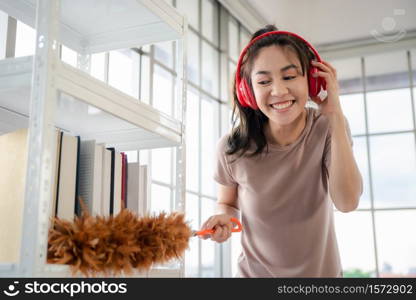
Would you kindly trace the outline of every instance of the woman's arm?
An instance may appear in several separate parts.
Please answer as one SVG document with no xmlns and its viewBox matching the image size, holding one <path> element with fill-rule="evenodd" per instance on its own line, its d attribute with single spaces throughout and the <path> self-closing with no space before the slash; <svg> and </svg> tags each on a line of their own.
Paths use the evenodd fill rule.
<svg viewBox="0 0 416 300">
<path fill-rule="evenodd" d="M 239 210 L 237 202 L 237 194 L 238 194 L 237 190 L 237 186 L 227 186 L 220 184 L 218 184 L 218 196 L 216 208 L 216 212 L 218 213 L 227 214 L 236 218 L 239 218 Z"/>
<path fill-rule="evenodd" d="M 343 212 L 349 212 L 355 210 L 359 203 L 360 194 L 362 194 L 363 188 L 362 178 L 353 155 L 353 151 L 348 138 L 346 124 L 342 113 L 335 113 L 328 116 L 330 122 L 331 138 L 331 161 L 329 171 L 329 189 L 331 197 L 337 209 Z"/>
</svg>

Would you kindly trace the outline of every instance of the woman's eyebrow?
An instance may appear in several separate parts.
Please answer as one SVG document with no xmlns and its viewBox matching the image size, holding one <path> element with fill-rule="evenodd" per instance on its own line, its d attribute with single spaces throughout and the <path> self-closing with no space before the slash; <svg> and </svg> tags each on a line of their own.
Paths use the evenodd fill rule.
<svg viewBox="0 0 416 300">
<path fill-rule="evenodd" d="M 293 68 L 297 70 L 298 70 L 298 66 L 294 65 L 295 64 L 291 64 L 289 65 L 288 65 L 280 69 L 281 72 L 283 72 Z M 256 72 L 255 75 L 260 75 L 262 74 L 267 75 L 271 73 L 270 71 L 261 70 L 261 71 Z"/>
</svg>

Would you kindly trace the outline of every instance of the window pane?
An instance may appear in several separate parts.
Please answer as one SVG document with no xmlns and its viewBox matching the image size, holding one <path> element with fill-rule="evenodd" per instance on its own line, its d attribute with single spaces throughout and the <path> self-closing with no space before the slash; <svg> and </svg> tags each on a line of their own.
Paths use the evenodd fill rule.
<svg viewBox="0 0 416 300">
<path fill-rule="evenodd" d="M 218 104 L 215 102 L 207 99 L 203 99 L 201 109 L 201 127 L 201 134 L 202 139 L 201 144 L 202 168 L 201 172 L 202 180 L 202 193 L 208 195 L 216 196 L 215 193 L 215 189 L 213 177 L 213 168 L 215 156 L 215 148 L 216 142 L 218 138 L 217 130 L 218 122 Z"/>
<path fill-rule="evenodd" d="M 164 42 L 155 44 L 154 53 L 156 61 L 157 60 L 165 65 L 170 68 L 173 68 L 173 42 L 169 41 L 168 42 Z"/>
<path fill-rule="evenodd" d="M 62 61 L 74 67 L 77 67 L 77 53 L 71 49 L 63 45 L 62 44 L 61 59 Z"/>
<path fill-rule="evenodd" d="M 230 17 L 231 18 L 228 24 L 228 33 L 229 39 L 228 37 L 229 44 L 228 42 L 229 55 L 233 60 L 237 61 L 239 56 L 239 45 L 238 41 L 239 37 L 238 32 L 238 25 L 236 21 Z"/>
<path fill-rule="evenodd" d="M 365 58 L 366 87 L 367 91 L 383 89 L 399 88 L 408 87 L 409 85 L 409 78 L 408 69 L 407 56 L 405 51 L 397 51 L 394 52 L 372 55 Z"/>
<path fill-rule="evenodd" d="M 187 135 L 186 142 L 186 173 L 187 171 L 186 179 L 187 189 L 197 192 L 199 188 L 199 123 L 199 99 L 197 95 L 193 90 L 189 89 L 188 91 L 187 108 L 187 116 L 186 123 L 187 121 L 186 131 Z"/>
<path fill-rule="evenodd" d="M 141 79 L 140 86 L 140 101 L 141 101 L 147 104 L 150 104 L 150 61 L 148 56 L 146 55 L 141 55 L 141 74 L 140 81 Z"/>
<path fill-rule="evenodd" d="M 249 42 L 251 37 L 249 33 L 245 29 L 241 28 L 240 29 L 240 46 L 239 53 L 247 46 Z"/>
<path fill-rule="evenodd" d="M 109 52 L 109 84 L 114 87 L 135 98 L 138 99 L 139 75 L 139 55 L 135 52 L 129 49 L 121 50 L 113 51 Z"/>
<path fill-rule="evenodd" d="M 360 198 L 360 202 L 358 208 L 371 208 L 370 191 L 369 178 L 368 165 L 368 161 L 367 146 L 366 137 L 357 137 L 353 139 L 353 148 L 354 156 L 363 179 L 363 192 Z"/>
<path fill-rule="evenodd" d="M 17 20 L 16 36 L 15 53 L 15 57 L 27 56 L 35 54 L 35 50 L 36 32 L 34 29 L 27 25 Z"/>
<path fill-rule="evenodd" d="M 337 72 L 337 77 L 339 84 L 340 90 L 340 94 L 349 93 L 355 93 L 363 91 L 363 87 L 361 62 L 361 58 L 348 58 L 346 59 L 340 59 L 329 62 L 333 65 Z"/>
<path fill-rule="evenodd" d="M 212 42 L 217 45 L 218 43 L 218 28 L 217 30 L 218 24 L 218 19 L 217 6 L 214 4 L 209 0 L 206 0 L 202 1 L 202 33 L 206 38 Z"/>
<path fill-rule="evenodd" d="M 413 85 L 416 86 L 416 49 L 412 49 L 414 50 L 411 50 L 411 63 L 412 69 L 411 67 L 412 71 L 413 75 L 412 74 L 413 80 Z"/>
<path fill-rule="evenodd" d="M 198 277 L 199 265 L 199 238 L 191 238 L 189 241 L 189 249 L 186 250 L 185 255 L 185 277 Z M 199 205 L 197 196 L 189 193 L 186 193 L 186 215 L 190 225 L 193 230 L 197 230 L 200 228 L 199 225 L 200 224 L 198 216 L 199 216 Z"/>
<path fill-rule="evenodd" d="M 154 66 L 153 95 L 153 107 L 160 111 L 172 116 L 172 107 L 173 101 L 172 96 L 173 92 L 172 87 L 173 81 L 173 77 L 170 73 L 156 64 Z"/>
<path fill-rule="evenodd" d="M 229 131 L 231 127 L 231 110 L 229 106 L 225 104 L 221 104 L 221 136 L 222 136 L 229 132 Z"/>
<path fill-rule="evenodd" d="M 172 148 L 159 148 L 157 149 L 152 149 L 151 152 L 152 158 L 151 156 L 152 162 L 152 179 L 158 181 L 168 184 L 171 184 L 171 154 Z"/>
<path fill-rule="evenodd" d="M 233 232 L 231 236 L 231 267 L 232 277 L 235 277 L 238 270 L 238 259 L 242 251 L 241 240 L 241 232 Z"/>
<path fill-rule="evenodd" d="M 171 212 L 170 199 L 170 189 L 166 187 L 158 185 L 159 184 L 152 184 L 151 187 L 151 196 L 150 211 L 151 213 L 158 214 L 162 212 L 170 213 Z"/>
<path fill-rule="evenodd" d="M 361 134 L 365 134 L 365 114 L 363 94 L 350 94 L 348 95 L 341 95 L 340 98 L 342 109 L 345 115 L 348 120 L 352 135 Z"/>
<path fill-rule="evenodd" d="M 104 53 L 97 53 L 91 55 L 91 75 L 96 78 L 100 80 L 105 81 L 105 60 L 106 54 Z"/>
<path fill-rule="evenodd" d="M 411 106 L 410 89 L 398 89 L 396 90 L 373 92 L 367 94 L 368 119 L 369 125 L 369 133 L 383 132 L 387 132 L 413 129 L 412 110 Z"/>
<path fill-rule="evenodd" d="M 391 207 L 416 207 L 416 171 L 414 134 L 395 134 L 393 135 L 387 135 L 370 137 L 372 172 L 373 181 L 375 206 L 380 208 Z"/>
<path fill-rule="evenodd" d="M 147 149 L 145 150 L 139 150 L 139 159 L 140 165 L 149 165 L 149 151 L 151 151 L 152 150 L 147 150 Z"/>
<path fill-rule="evenodd" d="M 334 213 L 336 234 L 340 253 L 343 272 L 344 277 L 376 277 L 376 266 L 371 214 L 370 212 L 363 212 L 355 211 L 347 214 L 338 212 Z"/>
<path fill-rule="evenodd" d="M 200 50 L 199 43 L 199 37 L 191 30 L 189 30 L 188 33 L 188 41 L 187 39 L 188 44 L 187 51 L 188 51 L 187 55 L 188 65 L 188 79 L 194 83 L 199 85 L 199 72 L 200 68 L 199 63 L 199 48 Z"/>
<path fill-rule="evenodd" d="M 201 240 L 202 245 L 201 246 L 201 277 L 214 277 L 215 275 L 214 267 L 215 259 L 215 243 L 210 239 L 205 240 Z M 201 227 L 203 222 L 205 222 L 208 218 L 214 214 L 215 206 L 215 201 L 211 199 L 207 198 L 201 198 Z"/>
<path fill-rule="evenodd" d="M 416 210 L 407 210 L 403 211 L 375 211 L 376 234 L 378 254 L 378 258 L 380 277 L 398 277 L 402 276 L 409 277 L 415 277 L 416 273 L 416 236 L 413 231 L 416 227 Z"/>
<path fill-rule="evenodd" d="M 199 4 L 198 6 L 199 2 L 198 0 L 177 0 L 176 2 L 176 6 L 180 12 L 181 12 L 186 15 L 188 22 L 188 24 L 192 26 L 193 28 L 198 30 L 199 28 L 198 22 L 199 18 L 199 8 L 198 10 Z"/>
<path fill-rule="evenodd" d="M 218 51 L 216 50 L 207 43 L 202 41 L 202 88 L 211 93 L 214 97 L 218 97 L 219 91 L 219 58 Z"/>
</svg>

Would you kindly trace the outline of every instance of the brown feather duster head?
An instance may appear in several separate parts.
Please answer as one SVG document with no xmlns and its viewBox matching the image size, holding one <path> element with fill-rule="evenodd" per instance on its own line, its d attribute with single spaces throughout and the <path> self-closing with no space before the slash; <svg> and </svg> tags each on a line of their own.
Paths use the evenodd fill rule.
<svg viewBox="0 0 416 300">
<path fill-rule="evenodd" d="M 101 273 L 107 275 L 116 275 L 122 273 L 130 274 L 133 270 L 144 271 L 150 269 L 153 264 L 165 263 L 176 258 L 181 258 L 188 245 L 189 239 L 192 235 L 192 231 L 184 218 L 183 214 L 175 212 L 170 214 L 162 213 L 158 215 L 139 217 L 128 209 L 123 209 L 116 216 L 102 217 L 93 217 L 84 212 L 81 217 L 75 217 L 74 222 L 53 218 L 48 238 L 48 263 L 67 264 L 71 266 L 72 274 L 80 272 L 86 276 L 92 276 Z"/>
</svg>

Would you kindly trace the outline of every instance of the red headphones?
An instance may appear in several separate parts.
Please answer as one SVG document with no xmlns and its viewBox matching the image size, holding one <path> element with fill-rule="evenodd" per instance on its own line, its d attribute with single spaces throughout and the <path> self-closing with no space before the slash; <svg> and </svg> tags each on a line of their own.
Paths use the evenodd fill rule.
<svg viewBox="0 0 416 300">
<path fill-rule="evenodd" d="M 318 53 L 311 44 L 304 39 L 298 35 L 290 32 L 284 31 L 270 31 L 272 32 L 267 32 L 253 39 L 243 50 L 240 55 L 237 66 L 236 75 L 236 88 L 237 97 L 240 103 L 244 107 L 250 107 L 253 109 L 257 110 L 258 108 L 256 101 L 249 84 L 245 78 L 241 78 L 241 68 L 243 59 L 246 53 L 251 46 L 258 40 L 270 35 L 286 34 L 289 35 L 294 36 L 300 39 L 312 50 L 315 55 L 318 62 L 322 62 L 322 61 Z M 309 93 L 310 97 L 314 97 L 318 95 L 321 89 L 326 90 L 326 83 L 324 79 L 319 77 L 313 77 L 312 74 L 318 72 L 318 68 L 311 65 L 308 74 L 308 81 Z"/>
</svg>

